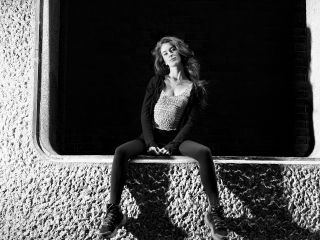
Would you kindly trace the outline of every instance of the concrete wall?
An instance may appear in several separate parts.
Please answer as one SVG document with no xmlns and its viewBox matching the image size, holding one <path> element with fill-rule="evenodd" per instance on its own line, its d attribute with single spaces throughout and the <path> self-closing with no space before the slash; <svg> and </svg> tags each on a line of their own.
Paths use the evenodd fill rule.
<svg viewBox="0 0 320 240">
<path fill-rule="evenodd" d="M 306 1 L 307 13 L 307 26 L 310 30 L 311 50 L 311 58 L 309 74 L 310 80 L 312 86 L 313 96 L 313 113 L 314 131 L 316 142 L 315 140 L 315 145 L 314 150 L 311 155 L 311 157 L 320 157 L 320 147 L 319 143 L 320 135 L 320 110 L 319 112 L 320 106 L 320 86 L 319 82 L 320 72 L 320 40 L 319 36 L 320 32 L 320 27 L 319 22 L 320 24 L 320 2 L 316 0 Z"/>
<path fill-rule="evenodd" d="M 34 83 L 35 35 L 35 1 L 28 0 L 16 1 L 5 0 L 0 2 L 0 158 L 0 239 L 98 239 L 97 231 L 105 212 L 105 205 L 109 197 L 110 177 L 110 164 L 68 163 L 55 163 L 45 160 L 32 141 Z M 219 185 L 224 212 L 231 230 L 229 239 L 320 239 L 319 197 L 320 189 L 320 175 L 318 165 L 286 165 L 280 164 L 215 164 L 219 179 Z M 131 217 L 128 223 L 114 239 L 209 239 L 209 229 L 204 225 L 203 214 L 208 207 L 199 177 L 198 167 L 194 163 L 168 164 L 154 163 L 156 164 L 130 164 L 128 184 L 123 194 L 122 208 Z"/>
</svg>

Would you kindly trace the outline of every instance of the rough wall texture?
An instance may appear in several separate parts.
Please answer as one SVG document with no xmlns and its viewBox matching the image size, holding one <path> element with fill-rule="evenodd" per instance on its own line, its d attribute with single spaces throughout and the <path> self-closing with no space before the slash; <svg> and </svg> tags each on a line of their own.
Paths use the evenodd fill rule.
<svg viewBox="0 0 320 240">
<path fill-rule="evenodd" d="M 42 162 L 37 159 L 32 162 L 24 165 L 10 164 L 1 167 L 0 207 L 1 213 L 1 239 L 98 239 L 97 230 L 106 211 L 105 204 L 109 197 L 110 177 L 110 166 L 99 164 L 92 165 L 80 164 L 55 164 Z M 320 239 L 319 230 L 320 226 L 319 215 L 319 169 L 313 167 L 293 166 L 284 167 L 277 165 L 249 165 L 219 164 L 217 168 L 221 198 L 230 232 L 229 239 Z M 203 215 L 208 206 L 199 177 L 197 165 L 191 164 L 149 164 L 143 165 L 133 163 L 130 167 L 128 183 L 123 194 L 122 208 L 129 216 L 128 224 L 120 230 L 115 239 L 209 239 L 209 229 L 205 226 Z"/>
<path fill-rule="evenodd" d="M 105 213 L 105 204 L 109 197 L 110 164 L 57 164 L 46 162 L 40 157 L 32 143 L 32 124 L 34 72 L 33 68 L 35 25 L 34 18 L 35 14 L 34 1 L 16 1 L 5 0 L 0 2 L 0 129 L 0 239 L 98 239 L 97 230 Z M 218 175 L 220 192 L 226 218 L 231 231 L 228 239 L 320 239 L 319 200 L 320 185 L 319 168 L 315 166 L 306 166 L 219 164 L 216 168 Z M 122 228 L 114 239 L 209 239 L 209 229 L 204 225 L 203 214 L 208 207 L 198 173 L 198 167 L 194 164 L 130 164 L 129 179 L 123 195 L 122 209 L 129 215 L 130 219 L 126 227 Z"/>
</svg>

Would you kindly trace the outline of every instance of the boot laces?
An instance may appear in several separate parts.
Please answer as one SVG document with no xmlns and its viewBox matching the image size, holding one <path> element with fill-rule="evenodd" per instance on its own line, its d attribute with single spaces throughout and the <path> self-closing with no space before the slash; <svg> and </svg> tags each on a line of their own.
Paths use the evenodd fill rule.
<svg viewBox="0 0 320 240">
<path fill-rule="evenodd" d="M 224 219 L 222 217 L 222 208 L 220 207 L 212 207 L 209 213 L 210 217 L 211 220 L 215 230 L 226 230 L 226 227 Z"/>
<path fill-rule="evenodd" d="M 103 224 L 108 226 L 108 227 L 113 229 L 118 224 L 117 221 L 119 221 L 119 213 L 117 208 L 115 207 L 117 206 L 112 205 L 108 208 L 108 212 Z"/>
</svg>

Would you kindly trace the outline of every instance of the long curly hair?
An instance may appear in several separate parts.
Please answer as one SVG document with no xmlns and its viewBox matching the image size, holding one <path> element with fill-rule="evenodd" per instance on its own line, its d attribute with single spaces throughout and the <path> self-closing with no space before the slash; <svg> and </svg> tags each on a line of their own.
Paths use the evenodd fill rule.
<svg viewBox="0 0 320 240">
<path fill-rule="evenodd" d="M 161 53 L 161 46 L 165 43 L 169 43 L 176 47 L 177 50 L 181 57 L 181 60 L 186 77 L 192 81 L 195 87 L 197 97 L 200 103 L 201 107 L 205 107 L 207 104 L 207 93 L 206 86 L 208 83 L 204 80 L 200 80 L 200 63 L 195 57 L 194 53 L 184 41 L 174 36 L 165 36 L 159 40 L 154 48 L 151 53 L 154 57 L 154 70 L 156 75 L 164 76 L 170 73 L 170 69 L 165 63 Z"/>
</svg>

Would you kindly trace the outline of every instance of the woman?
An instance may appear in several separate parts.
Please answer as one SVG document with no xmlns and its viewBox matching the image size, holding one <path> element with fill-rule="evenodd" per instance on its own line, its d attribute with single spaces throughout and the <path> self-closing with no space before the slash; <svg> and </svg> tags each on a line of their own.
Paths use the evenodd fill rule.
<svg viewBox="0 0 320 240">
<path fill-rule="evenodd" d="M 197 121 L 206 103 L 206 90 L 204 85 L 204 81 L 199 80 L 199 63 L 195 58 L 193 53 L 184 41 L 175 37 L 163 37 L 156 45 L 152 53 L 155 58 L 154 66 L 156 75 L 152 77 L 147 87 L 142 107 L 141 114 L 142 133 L 138 138 L 123 144 L 116 148 L 113 161 L 111 179 L 111 195 L 107 209 L 107 216 L 100 230 L 100 235 L 110 237 L 116 234 L 117 229 L 126 223 L 126 217 L 121 211 L 119 205 L 123 188 L 125 183 L 128 160 L 135 156 L 146 152 L 153 155 L 169 155 L 182 153 L 182 155 L 189 156 L 197 160 L 200 166 L 200 177 L 210 204 L 210 210 L 205 215 L 205 221 L 211 229 L 214 239 L 222 239 L 228 234 L 222 218 L 222 209 L 219 204 L 217 183 L 210 148 L 190 140 L 191 132 L 194 126 L 198 124 Z"/>
</svg>

